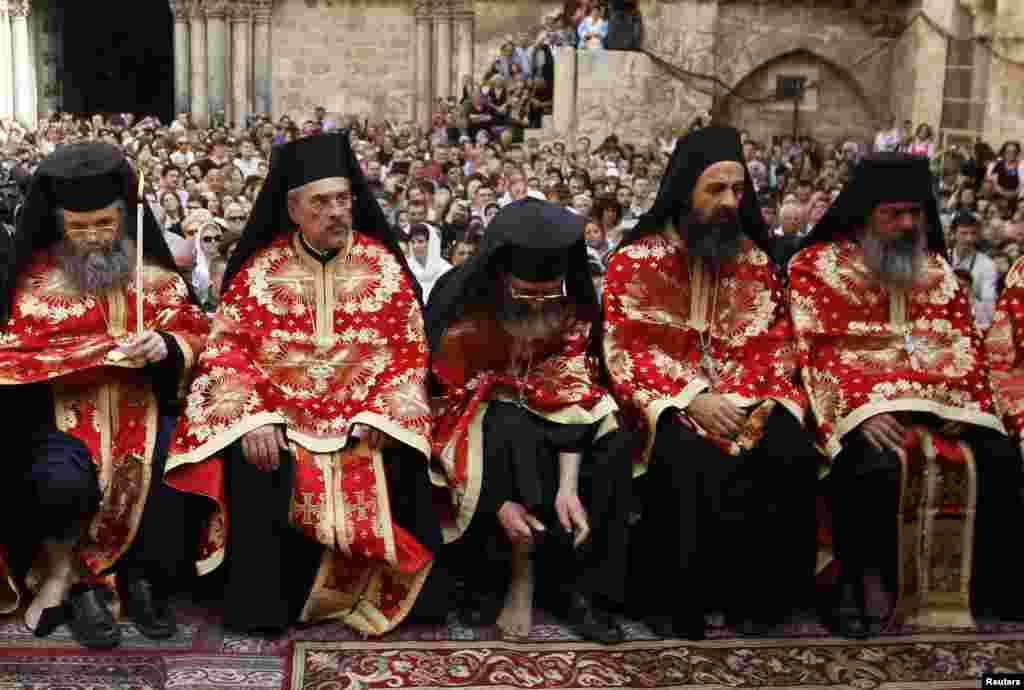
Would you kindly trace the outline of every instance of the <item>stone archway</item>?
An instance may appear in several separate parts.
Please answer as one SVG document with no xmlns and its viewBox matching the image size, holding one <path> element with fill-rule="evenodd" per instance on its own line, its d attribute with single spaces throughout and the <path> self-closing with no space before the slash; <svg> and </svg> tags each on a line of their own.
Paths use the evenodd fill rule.
<svg viewBox="0 0 1024 690">
<path fill-rule="evenodd" d="M 777 56 L 755 68 L 741 80 L 731 95 L 723 100 L 716 109 L 722 119 L 738 128 L 747 130 L 756 141 L 770 142 L 774 136 L 787 136 L 793 133 L 794 110 L 792 101 L 765 101 L 775 95 L 778 76 L 802 76 L 811 87 L 801 104 L 798 116 L 798 130 L 801 135 L 808 134 L 820 140 L 850 139 L 870 140 L 878 124 L 878 113 L 859 83 L 845 70 L 822 56 L 805 50 L 796 50 Z"/>
</svg>

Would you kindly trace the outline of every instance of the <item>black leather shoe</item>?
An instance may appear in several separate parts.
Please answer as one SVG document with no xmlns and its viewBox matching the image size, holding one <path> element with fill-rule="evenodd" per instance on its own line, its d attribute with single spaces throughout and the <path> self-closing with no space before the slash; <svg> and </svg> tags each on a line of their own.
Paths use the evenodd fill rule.
<svg viewBox="0 0 1024 690">
<path fill-rule="evenodd" d="M 30 629 L 35 637 L 40 638 L 46 638 L 56 630 L 61 625 L 67 622 L 68 616 L 68 609 L 65 603 L 57 606 L 44 609 L 34 630 Z"/>
<path fill-rule="evenodd" d="M 672 618 L 668 616 L 653 616 L 643 620 L 646 624 L 656 636 L 665 639 L 674 639 L 676 636 Z"/>
<path fill-rule="evenodd" d="M 568 610 L 568 622 L 571 628 L 587 640 L 607 644 L 613 644 L 622 642 L 624 637 L 622 632 L 609 614 L 596 608 L 588 598 L 581 594 L 573 594 L 570 599 Z"/>
<path fill-rule="evenodd" d="M 644 618 L 644 621 L 654 634 L 663 639 L 685 639 L 693 641 L 699 641 L 705 639 L 705 626 L 703 617 L 696 619 L 690 624 L 684 623 L 682 619 L 677 619 L 670 616 L 652 616 Z"/>
<path fill-rule="evenodd" d="M 79 585 L 72 587 L 67 603 L 68 624 L 74 639 L 83 646 L 92 649 L 112 649 L 121 643 L 121 631 L 114 621 L 109 608 L 111 597 L 109 590 L 95 585 Z"/>
<path fill-rule="evenodd" d="M 166 599 L 154 594 L 152 582 L 142 578 L 118 579 L 118 588 L 125 613 L 145 637 L 152 639 L 166 639 L 171 637 L 178 631 L 174 615 Z"/>
<path fill-rule="evenodd" d="M 860 603 L 863 597 L 863 593 L 857 586 L 850 583 L 839 584 L 839 592 L 837 600 L 830 613 L 830 626 L 837 635 L 853 639 L 866 639 L 871 635 L 864 613 L 863 607 Z"/>
</svg>

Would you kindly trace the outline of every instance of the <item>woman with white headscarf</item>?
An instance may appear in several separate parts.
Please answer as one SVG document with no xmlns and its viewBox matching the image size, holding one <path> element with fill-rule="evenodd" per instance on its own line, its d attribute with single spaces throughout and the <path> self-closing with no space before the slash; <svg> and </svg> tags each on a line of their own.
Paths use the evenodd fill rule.
<svg viewBox="0 0 1024 690">
<path fill-rule="evenodd" d="M 435 227 L 428 224 L 414 224 L 409 231 L 410 239 L 409 266 L 421 287 L 424 304 L 428 300 L 430 292 L 438 279 L 446 272 L 451 269 L 451 264 L 442 258 L 441 251 L 441 239 L 439 231 Z"/>
</svg>

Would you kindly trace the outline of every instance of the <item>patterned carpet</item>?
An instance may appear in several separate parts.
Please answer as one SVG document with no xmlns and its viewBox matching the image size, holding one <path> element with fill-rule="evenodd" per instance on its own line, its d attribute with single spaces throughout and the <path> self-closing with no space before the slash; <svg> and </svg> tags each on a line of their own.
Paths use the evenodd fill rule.
<svg viewBox="0 0 1024 690">
<path fill-rule="evenodd" d="M 64 627 L 42 642 L 24 631 L 17 617 L 0 621 L 0 690 L 279 690 L 367 690 L 371 688 L 534 688 L 770 688 L 886 690 L 944 690 L 980 687 L 976 679 L 985 671 L 1024 672 L 1024 624 L 985 624 L 977 632 L 903 630 L 860 644 L 832 638 L 817 622 L 792 623 L 770 639 L 739 638 L 728 628 L 711 629 L 708 642 L 659 641 L 640 623 L 624 622 L 629 642 L 610 648 L 583 642 L 553 617 L 539 611 L 528 643 L 503 641 L 494 628 L 468 628 L 453 621 L 443 627 L 406 626 L 372 643 L 342 625 L 325 625 L 296 630 L 288 637 L 274 642 L 225 633 L 212 613 L 190 604 L 180 610 L 181 627 L 176 638 L 158 643 L 140 636 L 130 624 L 123 624 L 124 644 L 120 649 L 102 653 L 79 649 Z"/>
</svg>

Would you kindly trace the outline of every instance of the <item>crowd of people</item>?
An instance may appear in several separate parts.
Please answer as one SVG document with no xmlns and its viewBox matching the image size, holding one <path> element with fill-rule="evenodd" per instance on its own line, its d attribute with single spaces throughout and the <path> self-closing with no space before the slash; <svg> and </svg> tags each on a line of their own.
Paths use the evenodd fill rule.
<svg viewBox="0 0 1024 690">
<path fill-rule="evenodd" d="M 837 632 L 857 638 L 876 633 L 899 613 L 929 607 L 929 593 L 897 589 L 897 569 L 935 569 L 922 585 L 962 615 L 1024 616 L 999 550 L 997 526 L 1019 519 L 1022 480 L 1008 436 L 1020 435 L 1014 299 L 996 303 L 1000 290 L 1024 290 L 1008 263 L 1019 238 L 1020 146 L 939 151 L 927 126 L 884 129 L 873 142 L 759 141 L 702 115 L 686 129 L 639 147 L 611 135 L 602 141 L 509 141 L 501 124 L 474 113 L 483 94 L 470 93 L 467 119 L 430 128 L 330 114 L 320 107 L 302 122 L 256 116 L 249 127 L 197 128 L 186 113 L 165 124 L 152 117 L 53 114 L 34 133 L 2 122 L 0 144 L 27 196 L 7 245 L 0 382 L 40 424 L 7 472 L 36 504 L 52 507 L 36 538 L 47 566 L 24 620 L 40 636 L 66 621 L 83 645 L 108 648 L 121 640 L 104 597 L 112 564 L 127 614 L 148 637 L 174 634 L 168 595 L 175 573 L 221 569 L 225 621 L 238 631 L 279 633 L 297 621 L 340 619 L 370 635 L 385 632 L 410 616 L 439 621 L 454 606 L 471 621 L 498 621 L 515 635 L 529 632 L 530 567 L 580 635 L 605 643 L 624 639 L 610 612 L 626 607 L 663 636 L 701 638 L 709 615 L 723 613 L 757 633 L 785 619 L 813 590 L 817 495 L 828 494 L 841 579 L 829 611 Z M 909 457 L 926 446 L 930 464 L 952 458 L 978 477 L 935 492 L 908 493 Z M 926 515 L 957 506 L 943 529 L 921 522 L 922 547 L 893 525 L 903 495 Z M 129 252 L 130 202 L 141 174 L 143 197 L 138 255 Z M 744 578 L 748 561 L 776 563 L 752 583 Z M 877 511 L 863 511 L 864 495 L 874 496 Z"/>
<path fill-rule="evenodd" d="M 184 113 L 168 124 L 130 114 L 79 118 L 68 113 L 55 114 L 30 132 L 9 121 L 0 124 L 3 164 L 14 179 L 25 182 L 36 164 L 63 143 L 97 140 L 121 146 L 144 175 L 148 201 L 166 231 L 186 241 L 170 240 L 201 299 L 214 309 L 220 277 L 267 174 L 273 147 L 313 134 L 347 128 L 370 185 L 390 222 L 400 231 L 426 293 L 442 272 L 470 257 L 499 208 L 525 195 L 554 201 L 585 217 L 594 270 L 603 271 L 605 259 L 632 225 L 653 203 L 675 139 L 668 128 L 651 144 L 640 147 L 611 135 L 597 145 L 586 138 L 541 144 L 534 138 L 510 137 L 507 114 L 517 108 L 510 97 L 521 89 L 535 94 L 529 74 L 550 85 L 551 53 L 540 48 L 567 39 L 571 32 L 556 32 L 559 13 L 531 50 L 507 44 L 480 88 L 467 81 L 461 105 L 451 101 L 434 117 L 430 132 L 413 125 L 329 115 L 320 107 L 300 124 L 283 115 L 276 123 L 261 115 L 247 128 L 198 129 Z M 783 266 L 842 190 L 854 166 L 870 151 L 904 151 L 930 159 L 947 239 L 957 270 L 972 281 L 979 324 L 986 327 L 1010 266 L 1020 255 L 1024 229 L 1024 205 L 1019 209 L 1021 160 L 1018 142 L 1008 141 L 996 152 L 986 144 L 941 150 L 929 125 L 893 121 L 870 142 L 846 141 L 820 142 L 809 136 L 758 142 L 741 133 L 745 154 L 778 263 Z M 711 123 L 706 113 L 689 126 L 690 131 Z"/>
</svg>

